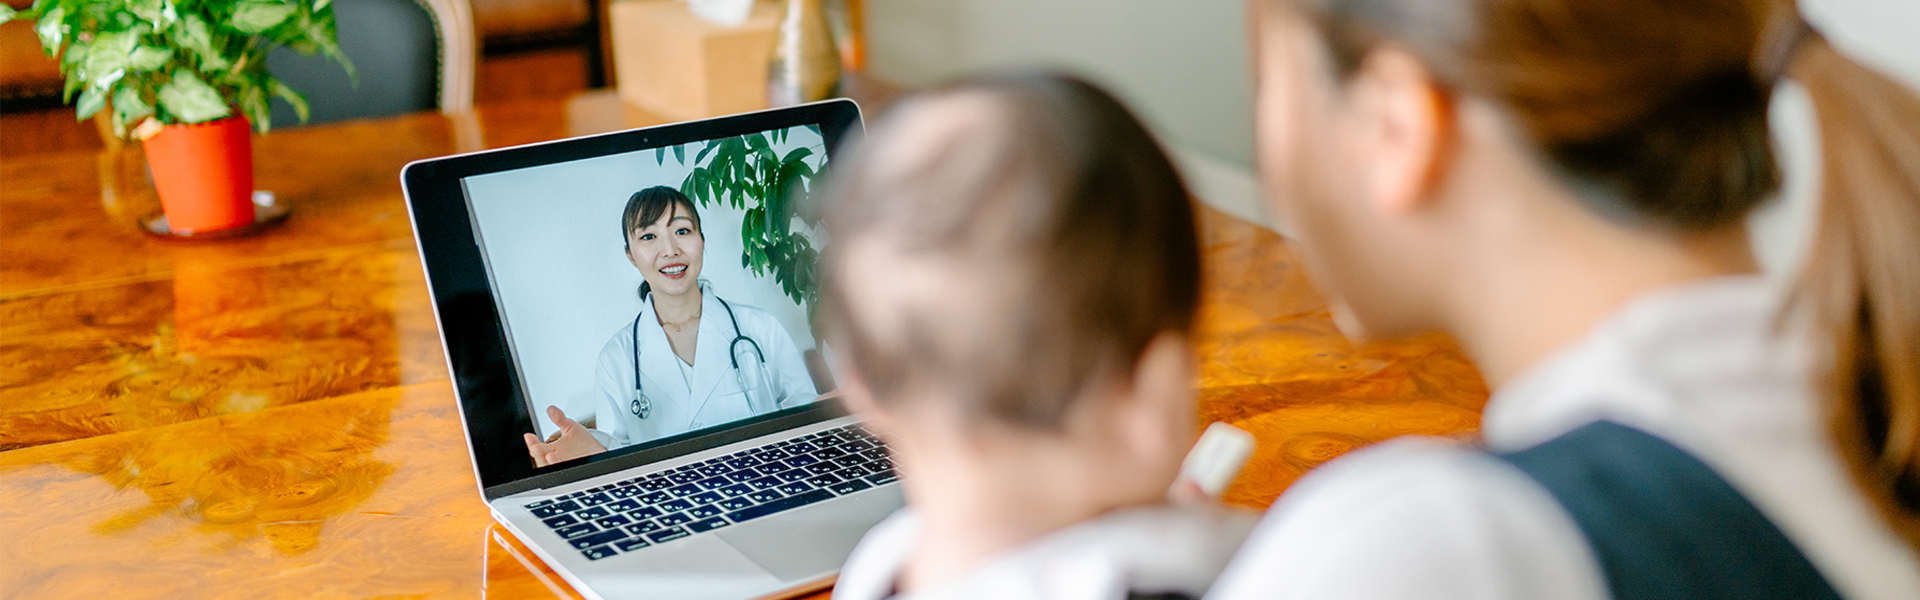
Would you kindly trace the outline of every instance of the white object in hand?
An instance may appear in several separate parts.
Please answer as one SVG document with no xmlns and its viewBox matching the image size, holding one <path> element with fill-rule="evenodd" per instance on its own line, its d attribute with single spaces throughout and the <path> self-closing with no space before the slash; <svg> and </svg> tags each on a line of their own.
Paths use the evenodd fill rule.
<svg viewBox="0 0 1920 600">
<path fill-rule="evenodd" d="M 692 13 L 703 20 L 716 24 L 731 27 L 737 27 L 745 23 L 750 16 L 755 0 L 686 0 Z"/>
<path fill-rule="evenodd" d="M 1217 498 L 1238 474 L 1250 457 L 1256 445 L 1254 435 L 1224 422 L 1215 422 L 1208 426 L 1185 458 L 1178 479 L 1192 481 L 1209 497 Z"/>
</svg>

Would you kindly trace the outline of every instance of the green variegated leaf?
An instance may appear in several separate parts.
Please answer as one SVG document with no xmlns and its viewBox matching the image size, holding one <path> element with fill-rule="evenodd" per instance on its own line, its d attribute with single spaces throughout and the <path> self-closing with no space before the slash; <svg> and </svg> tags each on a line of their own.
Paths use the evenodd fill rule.
<svg viewBox="0 0 1920 600">
<path fill-rule="evenodd" d="M 136 120 L 152 115 L 154 111 L 152 106 L 143 99 L 138 88 L 131 86 L 124 86 L 117 89 L 112 97 L 112 103 L 117 117 L 123 122 Z"/>
<path fill-rule="evenodd" d="M 35 25 L 35 30 L 45 51 L 50 56 L 59 51 L 64 40 L 67 27 L 65 20 L 67 13 L 64 7 L 58 6 L 43 14 Z"/>
<path fill-rule="evenodd" d="M 291 4 L 270 0 L 245 0 L 237 5 L 230 23 L 234 28 L 247 33 L 262 33 L 284 22 L 295 13 L 296 7 Z"/>
<path fill-rule="evenodd" d="M 189 51 L 200 60 L 199 71 L 208 72 L 227 70 L 231 65 L 230 60 L 216 48 L 210 26 L 197 15 L 190 14 L 179 21 L 178 25 L 171 29 L 173 42 L 178 46 Z"/>
<path fill-rule="evenodd" d="M 0 23 L 8 22 L 14 19 L 17 14 L 15 10 L 10 6 L 4 4 L 0 4 Z"/>
<path fill-rule="evenodd" d="M 304 22 L 302 28 L 307 37 L 317 46 L 322 54 L 339 62 L 347 73 L 352 83 L 357 86 L 357 71 L 351 61 L 339 48 L 335 21 L 330 9 L 315 8 L 314 18 Z"/>
<path fill-rule="evenodd" d="M 110 87 L 122 79 L 126 73 L 125 69 L 116 69 L 103 74 L 88 73 L 92 88 L 105 89 Z"/>
<path fill-rule="evenodd" d="M 70 74 L 79 74 L 78 66 L 85 60 L 88 46 L 86 42 L 76 39 L 70 43 L 66 50 L 61 56 L 61 69 Z"/>
<path fill-rule="evenodd" d="M 188 69 L 175 70 L 172 80 L 161 87 L 158 93 L 159 105 L 179 123 L 197 123 L 209 121 L 227 116 L 231 111 L 219 93 Z"/>
<path fill-rule="evenodd" d="M 293 107 L 299 120 L 304 123 L 309 119 L 310 108 L 307 99 L 302 94 L 275 78 L 268 77 L 269 86 L 273 95 L 283 98 Z"/>
<path fill-rule="evenodd" d="M 81 70 L 92 82 L 95 87 L 102 87 L 101 81 L 114 71 L 124 71 L 128 66 L 129 59 L 139 41 L 132 31 L 121 31 L 102 34 L 94 38 L 88 48 Z"/>
<path fill-rule="evenodd" d="M 164 65 L 172 56 L 171 49 L 149 46 L 142 46 L 135 49 L 127 61 L 127 69 L 134 71 L 151 71 Z"/>
<path fill-rule="evenodd" d="M 83 121 L 93 116 L 106 106 L 106 92 L 99 88 L 89 86 L 81 95 L 75 105 L 77 120 Z"/>
<path fill-rule="evenodd" d="M 0 21 L 33 19 L 36 37 L 49 56 L 56 58 L 65 77 L 63 99 L 74 103 L 79 117 L 110 110 L 116 132 L 152 120 L 147 125 L 197 123 L 243 112 L 265 131 L 273 97 L 284 97 L 305 120 L 309 108 L 303 95 L 268 76 L 264 57 L 277 46 L 333 58 L 357 81 L 357 72 L 339 47 L 331 0 L 36 0 L 31 10 L 0 5 Z"/>
<path fill-rule="evenodd" d="M 70 71 L 66 77 L 63 89 L 62 98 L 63 102 L 71 102 L 75 92 L 81 90 L 85 85 L 86 80 L 79 73 Z"/>
<path fill-rule="evenodd" d="M 269 130 L 270 112 L 270 103 L 268 93 L 260 85 L 246 85 L 240 89 L 238 104 L 242 112 L 254 125 L 259 132 L 264 134 Z"/>
<path fill-rule="evenodd" d="M 164 24 L 165 14 L 165 0 L 126 0 L 126 8 L 135 15 L 149 22 L 156 24 Z"/>
</svg>

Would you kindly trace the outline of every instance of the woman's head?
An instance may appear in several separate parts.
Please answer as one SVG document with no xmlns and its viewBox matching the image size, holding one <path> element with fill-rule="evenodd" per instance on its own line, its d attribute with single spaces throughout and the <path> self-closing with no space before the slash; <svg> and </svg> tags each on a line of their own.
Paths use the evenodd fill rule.
<svg viewBox="0 0 1920 600">
<path fill-rule="evenodd" d="M 675 296 L 685 294 L 695 289 L 702 269 L 704 250 L 704 237 L 698 213 L 693 202 L 678 190 L 667 186 L 656 186 L 636 192 L 628 200 L 622 217 L 625 251 L 629 260 L 643 277 L 642 295 L 652 292 Z"/>
<path fill-rule="evenodd" d="M 1830 403 L 1841 445 L 1861 474 L 1862 484 L 1915 545 L 1920 545 L 1920 368 L 1920 263 L 1920 103 L 1910 91 L 1838 54 L 1803 24 L 1791 0 L 1253 0 L 1259 18 L 1258 139 L 1263 180 L 1275 209 L 1289 217 L 1317 281 L 1352 308 L 1364 330 L 1389 335 L 1462 327 L 1460 313 L 1500 290 L 1434 293 L 1483 269 L 1538 267 L 1536 281 L 1503 284 L 1536 287 L 1581 263 L 1665 251 L 1669 266 L 1695 259 L 1731 266 L 1745 250 L 1742 217 L 1772 194 L 1780 181 L 1767 130 L 1767 107 L 1775 81 L 1788 76 L 1807 88 L 1819 115 L 1825 157 L 1820 230 L 1798 298 L 1824 330 L 1832 352 Z M 1616 269 L 1618 278 L 1656 278 L 1650 261 L 1640 273 Z M 1504 254 L 1487 253 L 1488 239 L 1505 239 Z"/>
<path fill-rule="evenodd" d="M 1521 216 L 1535 228 L 1562 227 L 1582 236 L 1627 240 L 1624 245 L 1714 247 L 1732 263 L 1746 262 L 1742 218 L 1777 188 L 1779 177 L 1767 135 L 1766 109 L 1773 82 L 1755 71 L 1756 47 L 1777 14 L 1775 3 L 1759 1 L 1575 0 L 1255 0 L 1260 18 L 1259 132 L 1262 169 L 1277 210 L 1295 219 L 1306 257 L 1327 290 L 1353 308 L 1362 329 L 1387 336 L 1447 327 L 1444 308 L 1425 304 L 1457 301 L 1430 288 L 1447 285 L 1437 275 L 1457 273 L 1500 216 Z M 1531 202 L 1497 207 L 1491 191 L 1529 194 Z"/>
<path fill-rule="evenodd" d="M 1192 396 L 1184 340 L 1194 321 L 1200 288 L 1197 236 L 1189 196 L 1169 160 L 1135 118 L 1106 93 L 1078 79 L 1034 73 L 976 78 L 905 100 L 877 124 L 870 138 L 835 173 L 824 221 L 834 241 L 825 254 L 823 300 L 833 342 L 853 368 L 849 391 L 884 413 L 971 431 L 1016 431 L 1029 438 L 1071 433 L 1090 413 L 1155 412 L 1149 433 L 1177 459 L 1192 434 Z M 1152 387 L 1151 401 L 1116 409 L 1111 398 Z M 1152 463 L 1137 470 L 1151 478 L 1172 467 Z"/>
</svg>

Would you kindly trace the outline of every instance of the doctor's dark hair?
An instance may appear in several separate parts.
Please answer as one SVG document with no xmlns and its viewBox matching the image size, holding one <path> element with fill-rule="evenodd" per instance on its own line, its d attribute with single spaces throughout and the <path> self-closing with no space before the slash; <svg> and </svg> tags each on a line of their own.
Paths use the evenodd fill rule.
<svg viewBox="0 0 1920 600">
<path fill-rule="evenodd" d="M 630 196 L 622 215 L 622 232 L 623 250 L 630 250 L 628 239 L 633 231 L 656 222 L 673 207 L 678 206 L 693 220 L 695 230 L 705 237 L 698 211 L 693 201 L 677 189 L 669 186 L 654 186 L 639 191 Z"/>
<path fill-rule="evenodd" d="M 1777 189 L 1779 177 L 1769 139 L 1767 108 L 1776 82 L 1789 78 L 1803 86 L 1815 108 L 1821 145 L 1820 202 L 1815 238 L 1795 292 L 1793 308 L 1813 323 L 1825 359 L 1823 399 L 1832 437 L 1859 487 L 1909 545 L 1920 549 L 1920 99 L 1913 91 L 1841 54 L 1804 21 L 1792 0 L 1264 0 L 1260 9 L 1301 16 L 1319 36 L 1328 74 L 1342 81 L 1360 70 L 1373 51 L 1388 46 L 1416 56 L 1447 92 L 1488 100 L 1503 110 L 1519 134 L 1595 210 L 1636 228 L 1683 231 L 1732 226 Z"/>
<path fill-rule="evenodd" d="M 630 252 L 630 236 L 633 231 L 654 223 L 677 205 L 693 222 L 695 231 L 705 238 L 700 216 L 692 200 L 675 188 L 668 186 L 654 186 L 639 191 L 630 196 L 622 215 L 622 232 L 623 252 Z M 638 290 L 639 297 L 645 298 L 650 293 L 650 285 L 643 281 Z"/>
<path fill-rule="evenodd" d="M 832 240 L 823 257 L 822 310 L 829 340 L 850 359 L 878 403 L 895 406 L 916 397 L 950 402 L 968 420 L 1058 432 L 1073 411 L 1108 386 L 1128 384 L 1151 342 L 1163 334 L 1190 334 L 1199 301 L 1201 268 L 1193 205 L 1180 177 L 1160 146 L 1127 109 L 1101 89 L 1079 79 L 1045 73 L 1015 73 L 967 80 L 902 101 L 834 173 L 823 197 L 825 229 Z M 852 276 L 872 285 L 849 285 Z"/>
</svg>

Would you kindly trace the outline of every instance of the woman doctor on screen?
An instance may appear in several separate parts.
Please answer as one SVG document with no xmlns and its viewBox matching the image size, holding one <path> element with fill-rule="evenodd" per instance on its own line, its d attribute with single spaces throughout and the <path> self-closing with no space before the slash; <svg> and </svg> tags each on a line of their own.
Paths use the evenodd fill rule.
<svg viewBox="0 0 1920 600">
<path fill-rule="evenodd" d="M 531 457 L 541 466 L 721 424 L 810 402 L 817 395 L 798 349 L 782 325 L 763 309 L 720 299 L 701 278 L 705 241 L 698 214 L 692 201 L 674 188 L 656 185 L 631 195 L 622 217 L 628 259 L 643 274 L 641 313 L 613 334 L 600 352 L 596 368 L 596 400 L 591 428 L 569 418 L 556 407 L 548 406 L 546 416 L 560 428 L 557 436 L 544 443 L 532 434 L 524 435 Z"/>
</svg>

